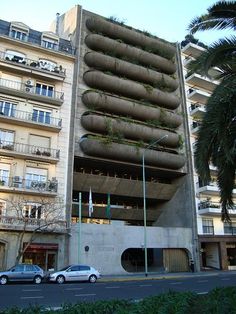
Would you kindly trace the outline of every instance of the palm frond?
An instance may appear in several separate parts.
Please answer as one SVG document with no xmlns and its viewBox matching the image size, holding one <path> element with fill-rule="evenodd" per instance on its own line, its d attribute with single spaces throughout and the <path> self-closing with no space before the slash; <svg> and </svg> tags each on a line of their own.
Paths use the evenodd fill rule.
<svg viewBox="0 0 236 314">
<path fill-rule="evenodd" d="M 194 18 L 190 23 L 188 27 L 188 29 L 192 34 L 197 32 L 198 31 L 203 31 L 213 29 L 233 29 L 233 31 L 236 27 L 236 2 L 234 1 L 219 1 L 207 9 L 208 13 Z"/>
<path fill-rule="evenodd" d="M 236 83 L 236 75 L 232 77 L 224 79 L 218 87 L 214 91 L 207 104 L 207 109 L 200 128 L 197 139 L 195 155 L 196 167 L 197 172 L 202 180 L 210 181 L 210 176 L 209 163 L 211 162 L 218 169 L 217 176 L 217 180 L 220 191 L 222 210 L 222 220 L 229 220 L 228 209 L 233 206 L 232 193 L 234 185 L 236 165 L 236 93 L 235 89 Z"/>
<path fill-rule="evenodd" d="M 230 76 L 234 74 L 236 70 L 236 37 L 232 36 L 231 38 L 220 39 L 216 42 L 209 46 L 196 60 L 192 61 L 189 65 L 189 69 L 192 73 L 196 72 L 208 77 L 212 78 L 212 75 L 210 75 L 209 70 L 212 68 L 218 68 L 219 72 L 218 77 L 214 77 L 215 79 L 222 78 L 225 76 Z"/>
</svg>

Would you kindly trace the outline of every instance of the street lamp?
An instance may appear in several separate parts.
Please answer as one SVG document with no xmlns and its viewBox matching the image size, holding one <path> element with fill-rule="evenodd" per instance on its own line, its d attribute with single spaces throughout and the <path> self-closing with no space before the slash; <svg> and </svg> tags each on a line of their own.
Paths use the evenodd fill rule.
<svg viewBox="0 0 236 314">
<path fill-rule="evenodd" d="M 145 267 L 145 275 L 147 278 L 148 274 L 148 269 L 147 250 L 147 238 L 146 213 L 146 191 L 145 172 L 145 153 L 147 149 L 163 140 L 163 139 L 168 137 L 168 135 L 164 135 L 159 139 L 150 144 L 143 150 L 142 159 L 143 178 L 143 207 L 144 225 L 144 249 Z"/>
</svg>

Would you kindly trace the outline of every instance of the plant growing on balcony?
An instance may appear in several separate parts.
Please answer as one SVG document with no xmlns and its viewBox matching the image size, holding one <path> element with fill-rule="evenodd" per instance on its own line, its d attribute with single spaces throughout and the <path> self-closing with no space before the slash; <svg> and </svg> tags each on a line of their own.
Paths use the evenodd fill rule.
<svg viewBox="0 0 236 314">
<path fill-rule="evenodd" d="M 47 156 L 50 157 L 51 155 L 51 153 L 47 151 L 43 151 L 42 154 L 43 156 Z"/>
</svg>

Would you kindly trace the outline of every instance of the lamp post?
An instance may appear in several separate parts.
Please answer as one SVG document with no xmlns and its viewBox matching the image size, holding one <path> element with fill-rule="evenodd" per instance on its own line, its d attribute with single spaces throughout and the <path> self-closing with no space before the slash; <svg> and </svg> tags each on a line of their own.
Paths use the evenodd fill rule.
<svg viewBox="0 0 236 314">
<path fill-rule="evenodd" d="M 146 213 L 146 191 L 145 172 L 145 153 L 147 149 L 163 140 L 163 139 L 168 137 L 168 135 L 164 135 L 159 139 L 148 145 L 144 150 L 142 156 L 142 160 L 143 178 L 143 207 L 144 225 L 144 249 L 145 267 L 145 275 L 147 278 L 148 274 L 148 269 L 147 250 L 147 238 Z"/>
</svg>

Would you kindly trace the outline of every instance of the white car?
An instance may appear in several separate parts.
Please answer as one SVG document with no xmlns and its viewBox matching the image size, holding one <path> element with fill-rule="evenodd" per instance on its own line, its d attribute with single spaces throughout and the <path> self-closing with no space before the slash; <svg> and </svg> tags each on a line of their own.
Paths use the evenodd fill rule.
<svg viewBox="0 0 236 314">
<path fill-rule="evenodd" d="M 64 282 L 79 281 L 88 281 L 91 283 L 95 283 L 101 276 L 100 272 L 95 269 L 92 267 L 85 265 L 70 265 L 66 267 L 65 267 L 59 271 L 51 273 L 47 279 L 51 282 L 56 282 L 59 284 L 63 284 Z"/>
</svg>

